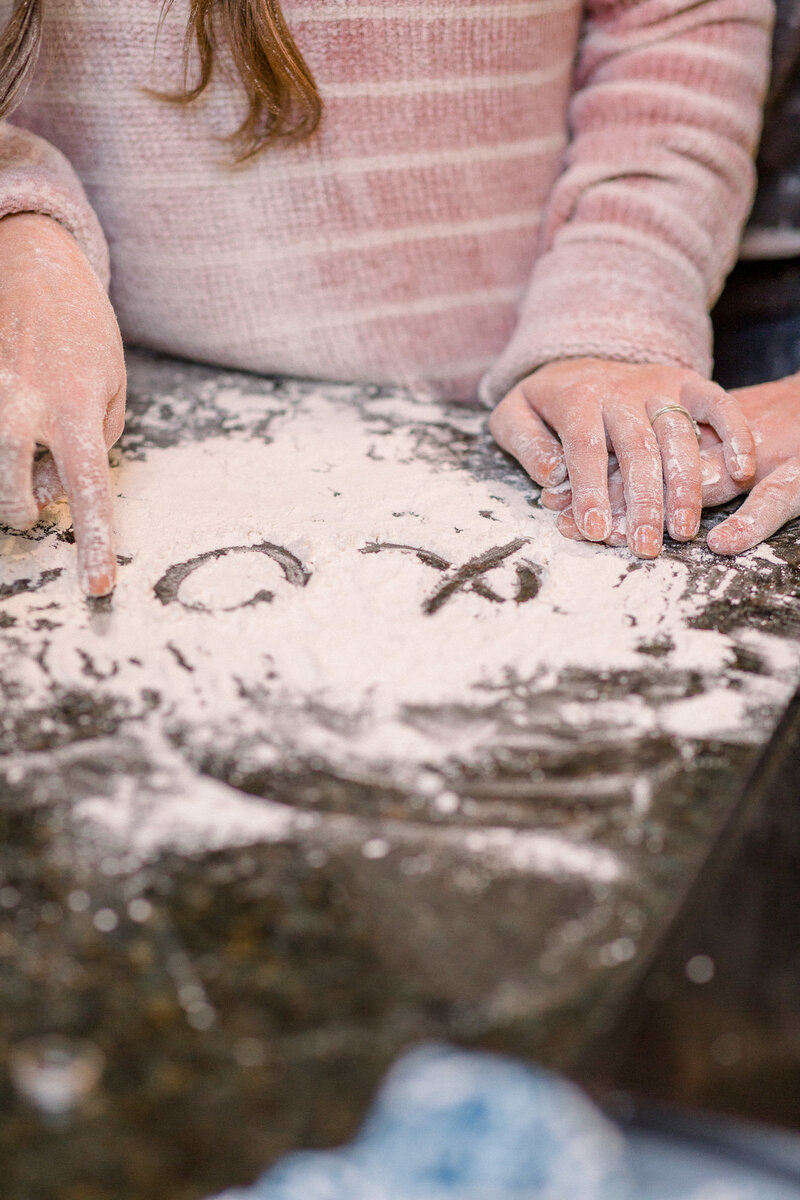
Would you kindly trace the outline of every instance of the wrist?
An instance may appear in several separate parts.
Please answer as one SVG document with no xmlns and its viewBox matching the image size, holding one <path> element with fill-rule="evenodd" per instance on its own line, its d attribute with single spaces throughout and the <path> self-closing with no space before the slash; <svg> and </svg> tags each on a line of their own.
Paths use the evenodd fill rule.
<svg viewBox="0 0 800 1200">
<path fill-rule="evenodd" d="M 6 215 L 0 218 L 0 236 L 3 240 L 24 239 L 30 242 L 45 243 L 56 241 L 78 247 L 76 240 L 62 224 L 50 216 L 34 212 L 21 212 Z"/>
<path fill-rule="evenodd" d="M 68 230 L 56 220 L 46 215 L 28 212 L 8 215 L 0 219 L 0 251 L 5 269 L 17 268 L 28 271 L 36 266 L 59 263 L 79 272 L 87 261 L 80 245 Z"/>
</svg>

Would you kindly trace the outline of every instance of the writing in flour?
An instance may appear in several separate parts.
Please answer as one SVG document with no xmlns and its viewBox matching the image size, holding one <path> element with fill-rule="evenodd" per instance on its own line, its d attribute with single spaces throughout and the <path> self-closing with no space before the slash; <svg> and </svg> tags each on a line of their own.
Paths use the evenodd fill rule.
<svg viewBox="0 0 800 1200">
<path fill-rule="evenodd" d="M 779 669 L 749 674 L 746 693 L 729 685 L 737 645 L 768 657 L 772 640 L 768 632 L 698 628 L 704 607 L 739 578 L 733 564 L 693 567 L 688 552 L 641 566 L 626 552 L 568 542 L 556 532 L 551 515 L 532 506 L 530 485 L 488 443 L 471 468 L 468 457 L 482 436 L 484 414 L 466 409 L 448 410 L 398 391 L 354 400 L 354 389 L 300 385 L 270 391 L 265 381 L 229 376 L 208 385 L 189 412 L 179 399 L 134 413 L 116 477 L 120 583 L 109 611 L 98 615 L 76 594 L 65 511 L 25 538 L 10 539 L 0 565 L 0 685 L 33 729 L 66 697 L 128 731 L 146 761 L 218 772 L 266 772 L 291 760 L 325 764 L 347 777 L 401 778 L 420 790 L 433 769 L 435 789 L 454 761 L 464 770 L 498 747 L 539 747 L 581 730 L 620 744 L 655 735 L 752 737 L 754 711 L 776 708 L 793 686 L 796 661 L 782 642 Z M 666 684 L 654 702 L 627 684 L 605 695 L 569 679 L 616 676 L 694 679 L 691 689 Z M 746 568 L 754 573 L 780 569 L 754 555 Z M 117 818 L 136 802 L 115 799 Z"/>
</svg>

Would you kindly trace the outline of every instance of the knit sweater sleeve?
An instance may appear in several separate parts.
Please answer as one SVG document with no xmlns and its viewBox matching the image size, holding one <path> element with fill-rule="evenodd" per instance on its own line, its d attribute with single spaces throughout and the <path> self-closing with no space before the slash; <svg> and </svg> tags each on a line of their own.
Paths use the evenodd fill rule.
<svg viewBox="0 0 800 1200">
<path fill-rule="evenodd" d="M 767 79 L 773 10 L 770 0 L 589 0 L 569 114 L 571 138 L 563 170 L 551 194 L 543 225 L 541 247 L 513 338 L 483 381 L 481 394 L 488 403 L 498 400 L 517 381 L 550 360 L 585 356 L 634 362 L 681 365 L 709 375 L 712 361 L 709 310 L 732 264 L 755 186 L 753 160 Z"/>
<path fill-rule="evenodd" d="M 62 153 L 43 139 L 8 122 L 0 122 L 0 217 L 29 212 L 45 215 L 58 221 L 72 234 L 81 246 L 89 262 L 106 288 L 109 282 L 109 256 L 107 244 L 98 220 L 72 167 Z"/>
</svg>

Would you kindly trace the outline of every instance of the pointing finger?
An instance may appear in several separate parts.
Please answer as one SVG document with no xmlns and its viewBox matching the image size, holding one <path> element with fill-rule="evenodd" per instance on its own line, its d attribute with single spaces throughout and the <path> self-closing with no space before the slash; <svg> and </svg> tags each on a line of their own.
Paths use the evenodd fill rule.
<svg viewBox="0 0 800 1200">
<path fill-rule="evenodd" d="M 780 466 L 753 488 L 740 508 L 735 514 L 710 531 L 707 539 L 710 550 L 720 554 L 737 554 L 753 547 L 778 530 L 789 520 L 800 514 L 800 459 L 792 459 Z"/>
<path fill-rule="evenodd" d="M 79 578 L 82 591 L 99 597 L 113 591 L 116 577 L 116 565 L 112 537 L 112 504 L 107 453 L 102 425 L 91 429 L 66 415 L 53 434 L 51 447 L 56 467 L 68 497 L 77 541 Z"/>
</svg>

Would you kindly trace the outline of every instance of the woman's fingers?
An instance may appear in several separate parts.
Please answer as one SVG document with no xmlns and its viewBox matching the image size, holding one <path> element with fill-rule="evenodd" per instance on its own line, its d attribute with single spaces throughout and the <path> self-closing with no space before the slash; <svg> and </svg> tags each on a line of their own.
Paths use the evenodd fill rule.
<svg viewBox="0 0 800 1200">
<path fill-rule="evenodd" d="M 32 432 L 21 425 L 15 426 L 13 422 L 4 421 L 0 434 L 0 523 L 16 530 L 26 530 L 36 523 L 39 510 L 34 498 L 32 488 L 32 471 L 35 442 Z"/>
<path fill-rule="evenodd" d="M 627 542 L 625 509 L 614 512 L 612 516 L 612 526 L 610 534 L 605 540 L 605 544 L 614 547 L 624 546 Z M 580 541 L 586 540 L 581 533 L 574 519 L 571 507 L 559 513 L 557 519 L 557 527 L 562 534 L 571 540 Z"/>
<path fill-rule="evenodd" d="M 79 578 L 82 591 L 95 596 L 106 595 L 113 590 L 116 577 L 116 564 L 112 536 L 112 503 L 107 452 L 102 424 L 92 427 L 66 414 L 52 435 L 51 447 L 56 466 L 68 498 L 77 541 Z"/>
<path fill-rule="evenodd" d="M 498 444 L 518 461 L 537 484 L 551 486 L 561 484 L 566 478 L 567 470 L 561 445 L 528 403 L 521 386 L 517 386 L 499 403 L 489 418 L 489 429 Z"/>
<path fill-rule="evenodd" d="M 732 478 L 739 483 L 749 481 L 756 472 L 756 449 L 754 440 L 746 419 L 737 401 L 716 384 L 696 377 L 683 383 L 681 390 L 681 403 L 691 411 L 696 420 L 704 422 L 712 426 L 722 440 L 727 468 Z"/>
<path fill-rule="evenodd" d="M 573 406 L 559 431 L 563 447 L 572 493 L 572 508 L 574 519 L 582 535 L 590 541 L 604 541 L 611 530 L 611 510 L 608 488 L 608 452 L 602 415 L 591 396 L 574 399 Z"/>
<path fill-rule="evenodd" d="M 740 485 L 732 480 L 726 466 L 723 450 L 720 443 L 710 448 L 701 451 L 701 462 L 703 497 L 703 507 L 713 507 L 728 502 L 740 493 L 742 489 Z"/>
<path fill-rule="evenodd" d="M 669 398 L 655 396 L 648 401 L 647 408 L 660 450 L 666 495 L 666 528 L 675 541 L 688 541 L 698 533 L 702 508 L 702 494 L 700 450 L 693 423 L 685 414 L 674 410 L 658 413 L 664 406 L 673 403 Z"/>
<path fill-rule="evenodd" d="M 41 510 L 53 502 L 68 498 L 78 545 L 78 565 L 82 590 L 93 595 L 106 595 L 114 588 L 116 564 L 111 535 L 112 507 L 109 479 L 107 448 L 120 436 L 124 419 L 124 383 L 93 427 L 86 409 L 63 413 L 50 431 L 51 450 L 34 460 L 35 441 L 30 433 L 9 429 L 7 419 L 0 431 L 0 523 L 24 530 L 35 523 Z"/>
<path fill-rule="evenodd" d="M 617 469 L 608 477 L 609 495 L 612 511 L 612 523 L 610 532 L 605 541 L 608 546 L 617 547 L 625 545 L 627 538 L 627 530 L 624 488 L 621 475 Z M 586 540 L 576 524 L 571 504 L 558 514 L 556 525 L 561 533 L 572 540 Z"/>
<path fill-rule="evenodd" d="M 741 486 L 732 480 L 726 466 L 722 446 L 715 432 L 705 424 L 702 428 L 703 439 L 701 443 L 700 466 L 702 485 L 702 507 L 711 507 L 726 503 L 742 492 Z M 613 528 L 617 534 L 621 527 L 621 518 L 624 514 L 624 500 L 620 470 L 616 467 L 609 475 L 609 494 L 612 507 Z M 542 505 L 550 510 L 563 513 L 572 506 L 571 486 L 568 480 L 555 489 L 543 489 L 541 496 Z M 574 518 L 571 513 L 565 529 L 574 527 Z M 687 420 L 679 414 L 673 414 L 691 430 Z M 663 418 L 658 418 L 656 424 L 657 429 Z M 691 437 L 696 445 L 696 439 L 692 430 Z M 610 462 L 617 464 L 612 455 Z M 665 454 L 662 447 L 662 463 Z"/>
<path fill-rule="evenodd" d="M 543 488 L 540 497 L 542 506 L 553 511 L 563 511 L 572 504 L 572 488 L 568 478 L 561 484 L 554 487 Z M 613 512 L 615 504 L 613 489 L 613 481 L 619 478 L 619 465 L 616 457 L 611 451 L 608 455 L 608 468 L 609 494 Z"/>
<path fill-rule="evenodd" d="M 753 488 L 738 511 L 709 532 L 707 541 L 710 549 L 719 554 L 738 554 L 758 544 L 782 527 L 787 521 L 800 514 L 800 459 L 794 458 L 781 465 Z"/>
<path fill-rule="evenodd" d="M 570 480 L 567 480 L 555 487 L 545 488 L 541 491 L 540 500 L 542 506 L 553 511 L 562 511 L 572 505 L 572 488 Z"/>
<path fill-rule="evenodd" d="M 664 511 L 661 454 L 655 433 L 644 413 L 628 408 L 614 408 L 606 413 L 606 423 L 619 463 L 624 486 L 628 547 L 638 557 L 655 558 L 662 549 Z"/>
<path fill-rule="evenodd" d="M 593 541 L 605 541 L 621 530 L 619 519 L 613 526 L 607 474 L 609 447 L 616 451 L 625 488 L 627 542 L 634 555 L 654 559 L 661 551 L 666 507 L 666 526 L 673 539 L 686 542 L 698 532 L 703 499 L 700 452 L 692 422 L 673 407 L 679 404 L 715 430 L 721 440 L 727 478 L 739 484 L 752 484 L 756 466 L 755 444 L 737 400 L 717 386 L 682 368 L 652 365 L 620 364 L 602 360 L 580 359 L 545 364 L 514 389 L 494 413 L 492 429 L 501 444 L 525 464 L 543 488 L 542 506 L 563 514 L 559 527 Z M 567 469 L 547 474 L 555 448 L 551 430 L 561 439 Z M 526 437 L 522 448 L 518 441 L 524 421 Z M 665 401 L 674 409 L 658 414 Z M 534 417 L 538 417 L 533 434 L 528 432 Z M 717 491 L 723 488 L 721 471 Z"/>
<path fill-rule="evenodd" d="M 557 515 L 556 526 L 560 533 L 568 539 L 582 542 L 586 540 L 576 524 L 571 506 L 570 506 Z"/>
</svg>

